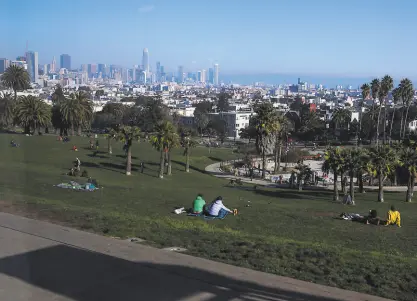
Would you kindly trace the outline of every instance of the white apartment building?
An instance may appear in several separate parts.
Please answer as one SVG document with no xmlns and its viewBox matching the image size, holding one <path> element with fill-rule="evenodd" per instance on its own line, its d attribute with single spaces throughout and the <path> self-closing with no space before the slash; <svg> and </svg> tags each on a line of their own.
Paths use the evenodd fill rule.
<svg viewBox="0 0 417 301">
<path fill-rule="evenodd" d="M 226 132 L 226 137 L 230 139 L 240 138 L 239 133 L 241 129 L 246 128 L 249 124 L 250 119 L 254 112 L 239 112 L 233 111 L 235 112 L 230 112 L 212 113 L 208 114 L 210 119 L 215 119 L 217 118 L 225 122 Z"/>
</svg>

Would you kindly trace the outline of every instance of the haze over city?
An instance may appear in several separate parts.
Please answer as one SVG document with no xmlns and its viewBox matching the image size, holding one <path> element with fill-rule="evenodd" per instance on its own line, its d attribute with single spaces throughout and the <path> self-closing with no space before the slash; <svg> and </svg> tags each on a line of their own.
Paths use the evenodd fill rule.
<svg viewBox="0 0 417 301">
<path fill-rule="evenodd" d="M 155 66 L 156 61 L 161 61 L 167 70 L 175 72 L 180 64 L 187 70 L 207 69 L 215 63 L 220 63 L 223 76 L 245 75 L 251 78 L 257 74 L 289 74 L 288 78 L 303 75 L 326 78 L 368 78 L 388 73 L 399 79 L 406 76 L 414 78 L 417 59 L 413 52 L 416 42 L 409 37 L 414 36 L 417 26 L 415 19 L 410 17 L 417 7 L 414 1 L 403 1 L 401 6 L 392 1 L 299 1 L 295 2 L 287 1 L 222 1 L 216 0 L 208 2 L 155 0 L 151 1 L 83 1 L 59 2 L 47 0 L 42 2 L 6 0 L 2 5 L 3 17 L 0 21 L 1 28 L 14 28 L 5 32 L 2 56 L 12 58 L 24 54 L 27 42 L 29 50 L 39 52 L 39 64 L 45 64 L 64 53 L 71 54 L 73 67 L 91 63 L 117 64 L 126 67 L 140 64 L 143 47 L 150 50 L 150 65 Z"/>
</svg>

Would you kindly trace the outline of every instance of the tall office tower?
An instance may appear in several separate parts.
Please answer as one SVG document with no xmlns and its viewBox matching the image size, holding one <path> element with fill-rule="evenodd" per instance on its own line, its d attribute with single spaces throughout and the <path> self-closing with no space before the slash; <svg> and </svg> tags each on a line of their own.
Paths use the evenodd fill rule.
<svg viewBox="0 0 417 301">
<path fill-rule="evenodd" d="M 161 65 L 159 61 L 157 62 L 156 63 L 156 81 L 160 82 L 158 81 L 160 81 L 161 73 Z"/>
<path fill-rule="evenodd" d="M 164 71 L 164 66 L 161 66 L 160 69 L 160 80 L 158 81 L 162 82 L 166 81 L 166 75 Z"/>
<path fill-rule="evenodd" d="M 97 72 L 97 65 L 95 64 L 88 64 L 88 71 L 89 77 L 95 77 Z"/>
<path fill-rule="evenodd" d="M 106 67 L 106 64 L 98 64 L 98 73 L 101 73 L 103 79 L 106 75 L 105 71 Z"/>
<path fill-rule="evenodd" d="M 68 70 L 71 70 L 71 57 L 67 54 L 62 54 L 60 57 L 60 68 L 64 68 Z"/>
<path fill-rule="evenodd" d="M 206 71 L 204 68 L 201 72 L 201 82 L 204 83 L 206 82 Z"/>
<path fill-rule="evenodd" d="M 218 85 L 219 83 L 219 66 L 218 64 L 214 64 L 214 78 L 213 83 L 214 85 Z"/>
<path fill-rule="evenodd" d="M 37 82 L 38 80 L 38 54 L 37 52 L 29 51 L 26 54 L 26 56 L 28 72 L 30 76 L 31 82 Z"/>
<path fill-rule="evenodd" d="M 5 72 L 5 71 L 10 65 L 10 61 L 8 59 L 4 58 L 0 58 L 0 74 Z"/>
<path fill-rule="evenodd" d="M 44 64 L 43 69 L 44 75 L 47 75 L 49 72 L 49 68 L 48 64 Z"/>
<path fill-rule="evenodd" d="M 184 73 L 183 66 L 179 66 L 178 69 L 177 83 L 183 83 L 184 81 Z"/>
<path fill-rule="evenodd" d="M 214 84 L 214 70 L 213 68 L 209 68 L 209 72 L 207 73 L 209 73 L 208 78 L 209 76 L 208 80 L 210 84 Z"/>
<path fill-rule="evenodd" d="M 198 82 L 202 82 L 202 72 L 201 71 L 197 71 L 197 80 Z"/>
<path fill-rule="evenodd" d="M 50 68 L 50 72 L 54 73 L 55 71 L 56 73 L 56 62 L 55 57 L 54 55 Z"/>
<path fill-rule="evenodd" d="M 146 73 L 148 76 L 149 72 L 149 56 L 148 49 L 146 48 L 144 48 L 143 53 L 142 61 L 143 69 Z"/>
</svg>

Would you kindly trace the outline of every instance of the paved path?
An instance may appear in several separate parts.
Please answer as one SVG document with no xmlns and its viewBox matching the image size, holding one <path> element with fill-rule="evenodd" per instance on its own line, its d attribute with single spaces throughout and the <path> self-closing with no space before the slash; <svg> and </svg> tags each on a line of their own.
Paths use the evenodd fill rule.
<svg viewBox="0 0 417 301">
<path fill-rule="evenodd" d="M 0 212 L 0 301 L 9 301 L 147 301 L 172 300 L 193 301 L 247 300 L 256 301 L 331 301 L 339 300 L 354 301 L 382 301 L 386 299 L 371 296 L 249 270 L 186 255 L 158 249 L 80 231 L 11 215 Z"/>
</svg>

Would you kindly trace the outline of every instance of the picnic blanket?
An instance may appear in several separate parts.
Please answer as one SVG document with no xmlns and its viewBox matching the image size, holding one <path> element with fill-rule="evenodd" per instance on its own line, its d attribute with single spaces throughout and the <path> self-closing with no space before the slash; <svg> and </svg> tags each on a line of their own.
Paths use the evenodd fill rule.
<svg viewBox="0 0 417 301">
<path fill-rule="evenodd" d="M 365 217 L 361 215 L 356 213 L 343 213 L 339 216 L 343 219 L 346 220 L 355 220 L 364 218 Z"/>
<path fill-rule="evenodd" d="M 76 190 L 81 191 L 93 191 L 97 189 L 98 189 L 93 183 L 80 184 L 74 181 L 70 181 L 69 183 L 61 183 L 55 186 L 60 188 Z"/>
</svg>

